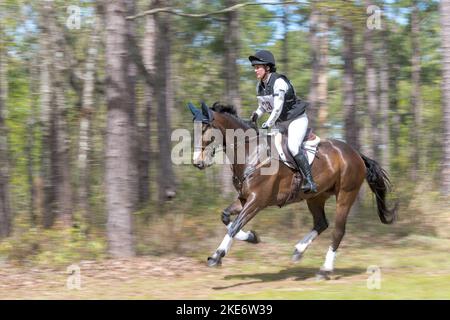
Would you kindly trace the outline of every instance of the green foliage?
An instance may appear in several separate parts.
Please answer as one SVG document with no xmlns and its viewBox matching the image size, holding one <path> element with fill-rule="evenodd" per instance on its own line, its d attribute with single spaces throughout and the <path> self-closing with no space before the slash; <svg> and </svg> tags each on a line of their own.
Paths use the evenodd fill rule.
<svg viewBox="0 0 450 320">
<path fill-rule="evenodd" d="M 101 236 L 97 235 L 94 237 L 87 236 L 82 230 L 84 228 L 64 228 L 44 229 L 40 227 L 30 228 L 27 223 L 20 219 L 16 219 L 15 224 L 16 231 L 13 236 L 0 242 L 0 256 L 6 257 L 9 261 L 23 265 L 31 264 L 44 266 L 63 267 L 84 260 L 89 260 L 104 259 L 106 256 L 106 242 Z"/>
</svg>

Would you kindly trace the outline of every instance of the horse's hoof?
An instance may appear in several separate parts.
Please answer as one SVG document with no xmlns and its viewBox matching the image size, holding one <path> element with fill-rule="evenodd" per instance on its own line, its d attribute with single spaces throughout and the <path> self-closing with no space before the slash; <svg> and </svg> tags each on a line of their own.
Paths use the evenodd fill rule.
<svg viewBox="0 0 450 320">
<path fill-rule="evenodd" d="M 246 241 L 250 243 L 256 244 L 260 242 L 260 238 L 259 237 L 255 231 L 251 230 L 248 235 L 248 239 Z"/>
<path fill-rule="evenodd" d="M 332 271 L 324 270 L 321 269 L 316 275 L 316 280 L 330 280 L 333 272 Z"/>
<path fill-rule="evenodd" d="M 208 257 L 207 262 L 208 266 L 210 267 L 214 267 L 221 266 L 222 262 L 221 261 L 222 257 L 226 254 L 222 251 L 216 251 L 218 252 L 214 253 L 212 257 Z"/>
<path fill-rule="evenodd" d="M 208 257 L 207 261 L 208 267 L 216 267 L 221 266 L 222 262 L 221 264 L 221 260 L 220 258 L 216 259 L 215 259 L 212 257 Z"/>
<path fill-rule="evenodd" d="M 302 259 L 303 253 L 304 252 L 300 252 L 296 249 L 295 249 L 293 254 L 292 259 L 293 262 L 297 262 L 300 261 L 301 257 Z"/>
</svg>

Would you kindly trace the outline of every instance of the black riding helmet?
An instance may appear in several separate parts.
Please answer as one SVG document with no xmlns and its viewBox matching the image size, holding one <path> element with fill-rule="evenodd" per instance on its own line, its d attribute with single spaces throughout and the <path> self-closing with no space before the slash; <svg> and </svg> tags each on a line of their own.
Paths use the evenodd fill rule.
<svg viewBox="0 0 450 320">
<path fill-rule="evenodd" d="M 249 57 L 250 63 L 251 61 L 252 66 L 257 65 L 271 65 L 275 66 L 275 59 L 273 55 L 270 51 L 266 50 L 258 50 L 254 55 L 250 56 Z"/>
</svg>

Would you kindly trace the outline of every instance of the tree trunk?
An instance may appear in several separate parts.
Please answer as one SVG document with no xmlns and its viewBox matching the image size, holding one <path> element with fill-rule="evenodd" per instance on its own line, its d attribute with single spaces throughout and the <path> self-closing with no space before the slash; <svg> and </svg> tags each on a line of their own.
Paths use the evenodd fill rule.
<svg viewBox="0 0 450 320">
<path fill-rule="evenodd" d="M 389 155 L 390 155 L 389 144 L 390 139 L 389 124 L 389 73 L 388 58 L 389 56 L 387 44 L 387 34 L 388 30 L 386 29 L 382 31 L 381 54 L 379 62 L 380 69 L 379 73 L 380 95 L 380 119 L 381 135 L 380 139 L 381 145 L 381 163 L 383 167 L 387 170 L 389 169 L 390 160 Z"/>
<path fill-rule="evenodd" d="M 398 102 L 399 101 L 398 96 L 398 75 L 400 70 L 400 66 L 395 63 L 388 68 L 392 70 L 389 75 L 390 101 L 390 109 L 392 112 L 392 145 L 393 143 L 392 151 L 392 155 L 393 159 L 398 158 L 400 148 L 399 144 L 400 130 L 400 118 Z"/>
<path fill-rule="evenodd" d="M 328 117 L 327 102 L 328 79 L 327 76 L 328 52 L 328 16 L 321 11 L 318 7 L 318 1 L 313 1 L 312 6 L 310 20 L 310 30 L 309 34 L 311 46 L 312 72 L 309 100 L 310 104 L 309 115 L 310 126 L 314 128 L 322 134 L 325 134 L 325 123 Z"/>
<path fill-rule="evenodd" d="M 92 224 L 92 218 L 89 203 L 89 152 L 91 148 L 91 120 L 94 107 L 95 72 L 97 63 L 99 40 L 99 34 L 101 31 L 101 20 L 96 17 L 94 24 L 87 51 L 87 56 L 84 77 L 83 96 L 80 119 L 79 136 L 78 163 L 79 176 L 78 195 L 78 204 L 83 216 L 85 219 L 88 227 Z"/>
<path fill-rule="evenodd" d="M 69 148 L 70 145 L 66 118 L 67 108 L 65 94 L 66 89 L 65 86 L 67 82 L 65 77 L 66 69 L 64 46 L 63 32 L 57 25 L 56 16 L 52 10 L 49 26 L 51 27 L 51 39 L 54 55 L 52 85 L 54 89 L 54 109 L 56 113 L 57 121 L 56 129 L 57 129 L 57 155 L 58 181 L 56 186 L 57 190 L 57 218 L 62 222 L 64 226 L 71 226 L 72 222 L 73 199 L 72 195 L 71 176 Z"/>
<path fill-rule="evenodd" d="M 317 88 L 318 124 L 318 128 L 323 128 L 324 135 L 326 135 L 326 123 L 328 119 L 328 106 L 327 102 L 328 84 L 328 23 L 329 23 L 327 14 L 321 13 L 319 17 L 319 72 L 318 77 Z"/>
<path fill-rule="evenodd" d="M 289 69 L 289 50 L 288 46 L 289 42 L 288 43 L 289 13 L 289 5 L 284 5 L 283 8 L 282 22 L 283 28 L 282 48 L 282 52 L 281 61 L 282 69 L 288 71 Z"/>
<path fill-rule="evenodd" d="M 234 105 L 239 113 L 241 110 L 241 100 L 239 92 L 239 78 L 240 80 L 239 70 L 237 62 L 239 55 L 239 51 L 240 47 L 239 42 L 239 22 L 238 11 L 234 10 L 225 14 L 226 24 L 224 39 L 225 53 L 224 70 L 226 86 L 226 102 Z M 225 7 L 233 6 L 239 2 L 235 0 L 225 0 Z"/>
<path fill-rule="evenodd" d="M 12 215 L 10 203 L 9 186 L 9 173 L 8 154 L 7 131 L 4 117 L 6 109 L 6 96 L 7 98 L 5 82 L 6 84 L 6 72 L 5 45 L 3 41 L 0 41 L 0 239 L 8 236 L 11 234 L 12 226 Z M 0 39 L 3 39 L 3 31 L 0 23 Z"/>
<path fill-rule="evenodd" d="M 108 109 L 107 118 L 106 149 L 105 155 L 106 159 L 106 170 L 105 174 L 107 218 L 107 229 L 109 252 L 113 257 L 129 257 L 134 255 L 134 242 L 132 229 L 133 187 L 133 173 L 129 166 L 132 161 L 131 135 L 133 130 L 130 120 L 130 98 L 128 90 L 128 76 L 127 72 L 128 60 L 127 29 L 127 22 L 125 18 L 127 13 L 125 0 L 118 0 L 105 3 L 106 15 L 106 74 L 107 78 L 106 91 Z"/>
<path fill-rule="evenodd" d="M 411 34 L 412 54 L 412 58 L 411 62 L 412 66 L 412 73 L 411 104 L 414 123 L 411 127 L 411 147 L 412 154 L 411 156 L 412 160 L 411 177 L 413 180 L 417 179 L 417 174 L 420 167 L 421 153 L 422 152 L 420 135 L 421 127 L 421 101 L 420 76 L 421 72 L 419 39 L 420 35 L 419 12 L 417 1 L 413 1 L 413 6 L 411 16 Z"/>
<path fill-rule="evenodd" d="M 129 95 L 129 111 L 130 123 L 132 130 L 130 143 L 131 141 L 132 155 L 130 165 L 131 175 L 132 173 L 133 186 L 131 193 L 133 204 L 133 211 L 138 209 L 139 180 L 138 173 L 139 153 L 138 134 L 137 111 L 136 93 L 137 71 L 137 67 L 132 58 L 132 54 L 130 51 L 129 54 L 127 70 L 127 84 Z M 127 40 L 131 37 L 136 38 L 136 22 L 130 19 L 127 23 Z M 131 16 L 135 14 L 136 10 L 136 0 L 126 0 L 126 6 L 127 16 Z"/>
<path fill-rule="evenodd" d="M 46 214 L 50 215 L 45 221 L 47 227 L 51 226 L 56 216 L 61 223 L 65 226 L 70 226 L 72 222 L 72 214 L 73 204 L 70 172 L 69 143 L 69 139 L 67 131 L 66 116 L 67 111 L 65 95 L 65 85 L 67 82 L 65 78 L 66 69 L 63 32 L 57 23 L 56 14 L 53 7 L 53 2 L 45 1 L 42 7 L 42 25 L 45 26 L 44 33 L 48 38 L 46 53 L 51 57 L 48 67 L 49 83 L 52 89 L 49 96 L 50 100 L 50 144 L 51 185 L 54 189 L 54 207 L 55 209 Z M 50 204 L 53 199 L 49 198 Z"/>
<path fill-rule="evenodd" d="M 155 75 L 155 94 L 157 98 L 157 112 L 159 155 L 159 176 L 158 180 L 159 198 L 160 203 L 161 203 L 175 196 L 175 180 L 172 166 L 171 155 L 171 143 L 170 136 L 171 132 L 169 115 L 170 109 L 169 99 L 171 99 L 172 92 L 168 92 L 168 88 L 170 77 L 170 61 L 171 53 L 170 30 L 170 20 L 168 14 L 160 13 L 155 16 L 157 32 L 156 51 L 155 63 L 159 67 L 158 71 Z M 161 4 L 159 0 L 154 3 L 157 5 Z M 164 4 L 169 6 L 169 3 Z"/>
<path fill-rule="evenodd" d="M 447 196 L 450 196 L 450 0 L 442 0 L 440 6 L 441 15 L 440 17 L 441 21 L 442 55 L 442 68 L 443 72 L 442 93 L 442 103 L 444 123 L 443 124 L 444 128 L 443 133 L 443 148 L 442 171 L 442 193 Z"/>
<path fill-rule="evenodd" d="M 374 58 L 374 32 L 367 27 L 365 30 L 364 44 L 364 48 L 366 79 L 367 110 L 368 112 L 370 127 L 370 135 L 371 139 L 370 146 L 370 152 L 369 156 L 378 160 L 379 158 L 379 150 L 380 140 L 378 127 L 379 119 L 378 101 L 377 97 L 378 97 L 377 77 Z M 371 1 L 366 1 L 366 7 L 372 5 Z"/>
<path fill-rule="evenodd" d="M 224 38 L 224 43 L 225 55 L 224 64 L 225 86 L 225 98 L 226 102 L 235 106 L 239 115 L 241 112 L 241 100 L 239 92 L 239 80 L 240 78 L 237 60 L 239 56 L 239 22 L 238 11 L 232 11 L 225 14 L 226 23 Z M 225 164 L 221 166 L 221 177 L 222 195 L 226 197 L 233 193 L 234 189 L 232 182 L 232 173 L 229 166 Z M 235 0 L 225 0 L 225 6 L 228 7 L 233 6 L 239 2 Z"/>
<path fill-rule="evenodd" d="M 311 77 L 309 97 L 308 99 L 310 104 L 308 112 L 309 126 L 315 128 L 316 128 L 317 119 L 318 111 L 318 94 L 320 66 L 319 62 L 320 48 L 320 44 L 318 35 L 319 13 L 317 6 L 317 0 L 313 0 L 311 4 L 311 11 L 309 19 L 310 28 L 309 31 L 309 36 L 311 47 L 311 64 L 312 72 Z"/>
<path fill-rule="evenodd" d="M 346 20 L 343 25 L 343 36 L 344 40 L 343 55 L 344 64 L 343 87 L 343 99 L 345 123 L 345 141 L 358 151 L 360 149 L 359 136 L 359 128 L 356 116 L 356 91 L 354 60 L 354 32 L 352 23 Z"/>
<path fill-rule="evenodd" d="M 138 169 L 139 171 L 139 202 L 142 206 L 150 200 L 150 172 L 151 138 L 151 122 L 152 118 L 151 114 L 154 101 L 154 88 L 144 81 L 144 121 L 143 125 L 140 129 L 140 134 L 139 143 L 140 149 Z M 156 37 L 155 30 L 155 20 L 154 15 L 146 15 L 145 30 L 142 51 L 143 62 L 146 68 L 150 73 L 154 74 Z M 151 3 L 149 7 L 153 7 Z"/>
<path fill-rule="evenodd" d="M 38 63 L 37 56 L 33 55 L 29 65 L 30 79 L 29 83 L 30 97 L 30 115 L 27 122 L 27 138 L 26 147 L 28 180 L 30 192 L 29 213 L 31 227 L 35 227 L 37 223 L 36 209 L 37 193 L 35 181 L 34 162 L 33 152 L 34 146 L 34 135 L 37 118 L 36 113 L 35 97 L 39 95 L 38 89 L 36 85 L 38 82 Z"/>
<path fill-rule="evenodd" d="M 39 214 L 42 218 L 42 223 L 45 228 L 52 227 L 56 213 L 55 203 L 56 197 L 55 183 L 56 177 L 56 168 L 53 167 L 55 162 L 51 158 L 57 153 L 52 151 L 56 142 L 56 135 L 54 131 L 54 119 L 51 105 L 52 95 L 51 88 L 50 59 L 52 50 L 50 44 L 50 32 L 47 23 L 49 18 L 48 11 L 41 8 L 41 13 L 39 22 L 39 26 L 41 31 L 39 39 L 40 50 L 39 54 L 41 63 L 40 64 L 40 114 L 41 146 L 41 150 L 40 161 L 41 165 L 40 172 L 40 178 L 41 184 L 36 186 L 41 189 L 36 191 L 43 196 L 40 202 Z"/>
</svg>

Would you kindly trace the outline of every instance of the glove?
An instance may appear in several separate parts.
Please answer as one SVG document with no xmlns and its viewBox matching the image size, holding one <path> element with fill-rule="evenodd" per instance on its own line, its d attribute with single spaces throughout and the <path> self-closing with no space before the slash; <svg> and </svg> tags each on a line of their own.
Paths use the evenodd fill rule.
<svg viewBox="0 0 450 320">
<path fill-rule="evenodd" d="M 269 127 L 268 123 L 266 122 L 263 123 L 261 128 L 264 129 L 268 129 Z"/>
<path fill-rule="evenodd" d="M 253 112 L 250 119 L 252 122 L 256 122 L 258 118 L 258 114 L 255 112 Z"/>
</svg>

